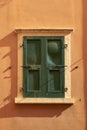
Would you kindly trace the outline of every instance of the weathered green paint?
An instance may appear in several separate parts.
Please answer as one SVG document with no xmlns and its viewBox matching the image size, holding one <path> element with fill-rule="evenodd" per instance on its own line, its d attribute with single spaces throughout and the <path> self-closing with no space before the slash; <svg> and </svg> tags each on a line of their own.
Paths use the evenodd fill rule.
<svg viewBox="0 0 87 130">
<path fill-rule="evenodd" d="M 60 36 L 60 37 L 53 36 L 48 37 L 46 36 L 40 37 L 35 36 L 37 37 L 24 37 L 24 47 L 23 51 L 24 57 L 23 56 L 24 62 L 25 63 L 23 63 L 25 67 L 23 71 L 24 75 L 23 87 L 24 89 L 24 97 L 60 97 L 64 97 L 64 68 L 60 67 L 63 66 L 64 66 L 64 47 L 63 49 L 64 43 L 64 37 Z"/>
</svg>

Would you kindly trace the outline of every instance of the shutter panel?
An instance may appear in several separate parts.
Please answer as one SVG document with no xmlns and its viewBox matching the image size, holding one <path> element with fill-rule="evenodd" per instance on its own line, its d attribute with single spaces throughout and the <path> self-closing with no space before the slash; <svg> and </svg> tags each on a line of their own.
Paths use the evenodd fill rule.
<svg viewBox="0 0 87 130">
<path fill-rule="evenodd" d="M 47 39 L 47 59 L 48 75 L 48 81 L 47 92 L 49 97 L 64 97 L 64 68 L 61 67 L 64 66 L 64 49 L 62 48 L 64 41 L 63 42 L 63 37 L 58 38 L 60 39 L 57 38 L 57 40 L 54 36 L 54 38 L 50 39 L 51 38 Z"/>
<path fill-rule="evenodd" d="M 24 96 L 27 97 L 37 97 L 39 95 L 41 88 L 41 81 L 40 77 L 41 69 L 41 43 L 40 39 L 36 38 L 36 39 L 32 37 L 25 37 L 24 40 L 24 67 L 25 65 L 24 72 L 24 89 L 25 87 L 24 92 Z"/>
</svg>

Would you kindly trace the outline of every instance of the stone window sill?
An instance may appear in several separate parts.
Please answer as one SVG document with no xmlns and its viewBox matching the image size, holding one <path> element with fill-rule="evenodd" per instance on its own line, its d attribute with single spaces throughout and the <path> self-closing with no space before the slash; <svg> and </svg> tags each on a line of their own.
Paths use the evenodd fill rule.
<svg viewBox="0 0 87 130">
<path fill-rule="evenodd" d="M 74 104 L 75 100 L 72 98 L 26 98 L 20 97 L 16 97 L 15 99 L 15 103 L 18 104 Z"/>
</svg>

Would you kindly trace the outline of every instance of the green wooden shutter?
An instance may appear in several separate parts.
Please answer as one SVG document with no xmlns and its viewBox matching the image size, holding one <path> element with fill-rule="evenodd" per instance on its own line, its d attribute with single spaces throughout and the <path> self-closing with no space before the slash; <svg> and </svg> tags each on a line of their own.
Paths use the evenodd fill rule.
<svg viewBox="0 0 87 130">
<path fill-rule="evenodd" d="M 48 80 L 47 93 L 48 97 L 64 97 L 64 47 L 63 49 L 64 43 L 64 38 L 62 37 L 49 37 L 49 39 L 48 37 L 46 41 L 47 45 L 47 60 L 48 76 Z"/>
<path fill-rule="evenodd" d="M 24 73 L 24 96 L 27 97 L 64 97 L 64 68 L 61 66 L 64 66 L 64 51 L 63 47 L 64 43 L 64 38 L 62 37 L 47 37 L 43 36 L 45 37 L 24 37 Z"/>
<path fill-rule="evenodd" d="M 24 69 L 24 96 L 27 97 L 36 97 L 40 96 L 41 90 L 41 39 L 31 37 L 24 37 L 24 67 L 23 65 Z"/>
</svg>

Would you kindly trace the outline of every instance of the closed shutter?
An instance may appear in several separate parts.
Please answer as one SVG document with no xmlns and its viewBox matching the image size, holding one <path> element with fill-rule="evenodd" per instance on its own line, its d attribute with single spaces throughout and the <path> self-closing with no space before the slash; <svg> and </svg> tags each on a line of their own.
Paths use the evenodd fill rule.
<svg viewBox="0 0 87 130">
<path fill-rule="evenodd" d="M 64 41 L 63 37 L 24 37 L 24 47 L 23 51 L 24 57 L 23 56 L 24 61 L 23 65 L 24 79 L 23 83 L 24 93 L 24 97 L 64 97 L 64 61 L 64 51 L 63 47 Z"/>
<path fill-rule="evenodd" d="M 31 37 L 27 38 L 29 37 L 24 37 L 24 67 L 23 65 L 24 71 L 24 96 L 27 97 L 36 97 L 40 96 L 41 92 L 41 41 L 42 43 L 41 39 L 35 38 L 34 39 Z"/>
<path fill-rule="evenodd" d="M 48 82 L 47 91 L 48 97 L 64 97 L 64 68 L 65 70 L 64 65 L 64 41 L 63 37 L 51 37 L 53 38 L 49 38 L 46 40 L 47 44 L 47 60 L 48 76 Z"/>
</svg>

